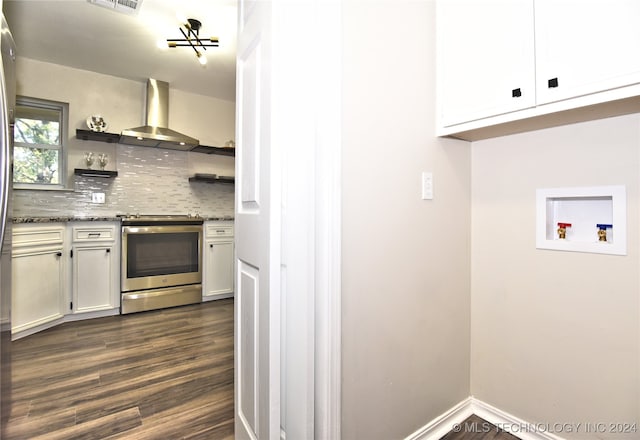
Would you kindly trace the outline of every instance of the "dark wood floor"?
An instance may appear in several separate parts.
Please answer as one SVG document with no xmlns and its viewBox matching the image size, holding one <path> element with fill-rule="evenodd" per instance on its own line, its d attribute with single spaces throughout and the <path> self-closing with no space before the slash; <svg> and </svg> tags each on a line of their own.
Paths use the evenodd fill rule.
<svg viewBox="0 0 640 440">
<path fill-rule="evenodd" d="M 500 429 L 474 414 L 473 414 L 457 426 L 455 430 L 451 431 L 439 440 L 519 440 L 517 437 Z"/>
<path fill-rule="evenodd" d="M 167 439 L 233 439 L 234 419 L 233 298 L 191 306 L 67 323 L 12 343 L 11 365 L 3 365 L 3 372 L 11 370 L 11 396 L 3 390 L 3 406 L 10 402 L 10 420 L 2 429 L 1 436 L 5 440 L 61 439 Z"/>
</svg>

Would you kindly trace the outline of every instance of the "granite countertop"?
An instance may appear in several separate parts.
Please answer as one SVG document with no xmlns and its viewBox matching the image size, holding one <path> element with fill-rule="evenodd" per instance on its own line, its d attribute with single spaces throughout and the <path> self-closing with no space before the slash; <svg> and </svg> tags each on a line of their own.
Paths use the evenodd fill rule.
<svg viewBox="0 0 640 440">
<path fill-rule="evenodd" d="M 57 216 L 39 217 L 35 216 L 33 217 L 14 217 L 11 222 L 15 224 L 36 223 L 48 223 L 63 222 L 86 221 L 120 221 L 122 216 L 89 216 L 85 217 L 67 216 Z M 201 217 L 205 221 L 234 221 L 234 216 L 224 216 L 206 215 Z"/>
<path fill-rule="evenodd" d="M 120 221 L 120 218 L 113 216 L 99 216 L 85 217 L 63 216 L 51 216 L 47 217 L 15 217 L 11 220 L 14 224 L 35 223 L 45 223 L 62 222 L 85 221 Z"/>
<path fill-rule="evenodd" d="M 202 218 L 206 221 L 234 221 L 234 217 L 232 216 L 202 216 Z"/>
</svg>

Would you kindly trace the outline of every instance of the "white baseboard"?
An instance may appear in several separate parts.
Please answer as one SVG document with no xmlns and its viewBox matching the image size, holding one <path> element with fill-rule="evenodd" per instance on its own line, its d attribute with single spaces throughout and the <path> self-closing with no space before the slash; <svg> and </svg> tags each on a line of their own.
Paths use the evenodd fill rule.
<svg viewBox="0 0 640 440">
<path fill-rule="evenodd" d="M 439 439 L 453 429 L 454 425 L 458 424 L 462 422 L 473 413 L 471 409 L 472 396 L 467 398 L 431 421 L 424 426 L 405 438 L 405 440 L 426 440 Z"/>
<path fill-rule="evenodd" d="M 65 315 L 64 322 L 69 322 L 90 319 L 105 317 L 111 316 L 120 315 L 120 308 L 111 309 L 98 311 L 87 312 L 74 314 Z"/>
<path fill-rule="evenodd" d="M 472 413 L 477 415 L 482 418 L 523 440 L 564 440 L 564 438 L 548 432 L 554 429 L 554 426 L 548 426 L 545 424 L 535 424 L 528 422 L 472 397 Z"/>
<path fill-rule="evenodd" d="M 17 340 L 61 324 L 67 322 L 104 317 L 118 315 L 121 313 L 119 308 L 105 310 L 84 313 L 61 315 L 63 316 L 55 316 L 54 318 L 42 323 L 30 324 L 27 326 L 12 327 L 12 340 Z"/>
<path fill-rule="evenodd" d="M 231 293 L 224 293 L 209 295 L 204 295 L 202 299 L 202 302 L 206 302 L 211 301 L 223 299 L 230 298 L 234 297 L 234 292 L 229 292 Z"/>
<path fill-rule="evenodd" d="M 549 432 L 553 428 L 542 424 L 532 424 L 470 396 L 428 423 L 424 426 L 405 438 L 405 440 L 438 440 L 452 430 L 460 428 L 460 424 L 470 415 L 474 414 L 514 435 L 522 440 L 564 440 L 563 438 Z"/>
<path fill-rule="evenodd" d="M 12 333 L 11 337 L 12 341 L 14 341 L 22 338 L 42 331 L 47 329 L 58 325 L 64 322 L 64 316 L 55 316 L 47 321 L 43 320 L 39 320 L 34 324 L 23 325 L 11 328 Z"/>
</svg>

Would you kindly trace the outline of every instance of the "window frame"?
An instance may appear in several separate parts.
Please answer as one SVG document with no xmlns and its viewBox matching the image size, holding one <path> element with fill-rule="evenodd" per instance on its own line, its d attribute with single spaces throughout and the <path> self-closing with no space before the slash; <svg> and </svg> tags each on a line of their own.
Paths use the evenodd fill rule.
<svg viewBox="0 0 640 440">
<path fill-rule="evenodd" d="M 59 145 L 57 148 L 47 144 L 45 149 L 58 150 L 58 183 L 37 183 L 19 182 L 13 181 L 13 189 L 46 190 L 67 190 L 67 167 L 68 137 L 69 103 L 44 99 L 18 95 L 16 98 L 16 107 L 21 106 L 58 111 L 60 112 Z M 13 148 L 17 147 L 38 149 L 43 148 L 44 144 L 36 144 L 17 142 L 13 139 Z M 20 119 L 16 109 L 15 120 Z M 15 153 L 14 155 L 14 168 L 15 166 Z"/>
</svg>

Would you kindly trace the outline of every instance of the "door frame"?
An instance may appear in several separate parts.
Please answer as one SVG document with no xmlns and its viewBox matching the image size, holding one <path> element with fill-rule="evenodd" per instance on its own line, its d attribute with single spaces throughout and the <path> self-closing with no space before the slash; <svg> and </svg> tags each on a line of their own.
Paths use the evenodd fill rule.
<svg viewBox="0 0 640 440">
<path fill-rule="evenodd" d="M 342 145 L 342 1 L 319 0 L 316 12 L 315 33 L 318 37 L 314 49 L 319 61 L 316 67 L 320 78 L 317 105 L 318 124 L 316 149 L 315 210 L 315 298 L 315 439 L 341 439 L 341 251 L 342 201 L 341 197 L 342 171 L 341 161 Z"/>
<path fill-rule="evenodd" d="M 307 311 L 314 322 L 309 340 L 313 359 L 307 370 L 313 390 L 306 397 L 309 401 L 305 402 L 313 411 L 303 421 L 312 430 L 314 439 L 341 439 L 341 183 L 342 29 L 342 0 L 306 0 L 294 6 L 286 0 L 270 0 L 274 8 L 266 29 L 271 34 L 273 51 L 268 54 L 277 58 L 262 60 L 270 69 L 272 102 L 270 119 L 272 139 L 276 140 L 274 153 L 282 175 L 296 176 L 295 180 L 289 180 L 285 184 L 300 186 L 312 201 L 309 211 L 298 217 L 289 215 L 286 226 L 305 231 L 311 236 L 309 252 L 302 257 L 312 265 L 310 271 L 306 273 L 311 284 L 304 290 L 311 306 Z M 308 118 L 304 123 L 311 127 L 312 133 L 306 132 L 304 146 L 313 160 L 312 173 L 305 175 L 293 172 L 297 164 L 282 156 L 292 138 L 292 123 L 302 114 Z M 310 99 L 299 101 L 295 95 L 306 86 L 305 95 Z M 288 249 L 286 232 L 282 231 L 282 249 Z M 280 192 L 280 180 L 271 191 Z M 294 75 L 301 72 L 308 76 L 301 78 Z M 249 7 L 255 7 L 254 1 L 248 0 Z M 297 312 L 284 309 L 283 314 Z M 281 206 L 272 206 L 275 212 Z M 292 101 L 297 105 L 286 105 Z M 305 54 L 299 57 L 301 49 Z"/>
</svg>

